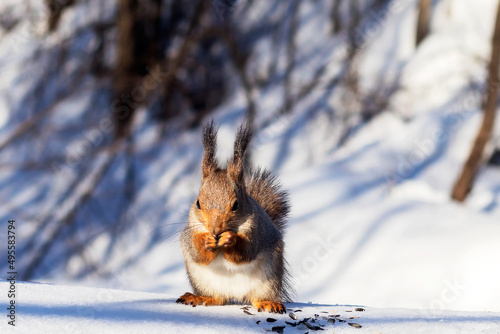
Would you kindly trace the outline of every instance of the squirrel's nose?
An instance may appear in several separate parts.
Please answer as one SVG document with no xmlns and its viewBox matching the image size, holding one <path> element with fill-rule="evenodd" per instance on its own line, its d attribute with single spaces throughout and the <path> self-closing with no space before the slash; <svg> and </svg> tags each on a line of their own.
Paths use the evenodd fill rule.
<svg viewBox="0 0 500 334">
<path fill-rule="evenodd" d="M 219 226 L 214 226 L 212 232 L 213 236 L 217 238 L 217 236 L 218 238 L 221 232 L 221 227 Z"/>
<path fill-rule="evenodd" d="M 208 225 L 211 226 L 211 231 L 214 237 L 217 238 L 219 234 L 221 234 L 223 227 L 224 223 L 223 219 L 222 214 L 219 210 L 214 208 L 209 211 L 208 220 Z"/>
</svg>

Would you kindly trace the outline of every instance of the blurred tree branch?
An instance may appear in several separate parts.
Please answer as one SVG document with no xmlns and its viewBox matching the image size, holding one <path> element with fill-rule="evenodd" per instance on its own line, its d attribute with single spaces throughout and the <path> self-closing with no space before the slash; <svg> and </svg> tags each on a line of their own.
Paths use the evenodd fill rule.
<svg viewBox="0 0 500 334">
<path fill-rule="evenodd" d="M 290 27 L 288 31 L 287 46 L 287 67 L 285 72 L 284 83 L 284 101 L 282 111 L 284 113 L 290 112 L 291 107 L 294 103 L 293 96 L 291 92 L 291 84 L 292 74 L 294 70 L 295 66 L 296 58 L 296 41 L 295 41 L 299 23 L 300 13 L 300 0 L 290 0 L 290 8 L 291 12 L 290 17 Z"/>
<path fill-rule="evenodd" d="M 198 38 L 195 32 L 196 28 L 200 25 L 201 19 L 209 7 L 210 1 L 206 0 L 198 0 L 193 13 L 189 21 L 189 26 L 182 43 L 178 51 L 173 58 L 167 59 L 166 67 L 168 75 L 163 85 L 163 101 L 164 107 L 162 112 L 164 121 L 169 118 L 175 115 L 173 108 L 170 108 L 170 103 L 173 95 L 174 87 L 177 81 L 177 72 L 181 69 L 182 65 L 186 60 L 189 51 L 192 45 Z"/>
<path fill-rule="evenodd" d="M 431 8 L 432 6 L 431 0 L 419 0 L 419 9 L 416 36 L 416 45 L 417 47 L 428 34 L 430 27 Z"/>
<path fill-rule="evenodd" d="M 60 18 L 64 10 L 76 3 L 79 0 L 45 0 L 49 11 L 48 24 L 48 29 L 51 33 L 56 30 L 60 20 Z"/>
<path fill-rule="evenodd" d="M 34 257 L 28 263 L 25 270 L 22 274 L 21 280 L 28 280 L 33 278 L 34 274 L 57 239 L 66 227 L 74 223 L 74 219 L 80 207 L 84 205 L 91 197 L 92 194 L 108 171 L 116 157 L 117 153 L 121 150 L 122 141 L 116 141 L 103 152 L 104 156 L 102 161 L 94 166 L 90 173 L 80 179 L 77 185 L 73 188 L 71 193 L 59 207 L 55 208 L 55 212 L 50 219 L 56 224 L 47 225 L 44 232 L 44 240 L 34 253 Z"/>
<path fill-rule="evenodd" d="M 334 34 L 338 34 L 342 29 L 342 19 L 340 10 L 341 8 L 341 4 L 342 0 L 333 0 L 332 3 L 332 8 L 330 14 L 331 20 L 330 18 L 331 24 L 331 33 Z"/>
<path fill-rule="evenodd" d="M 483 161 L 485 148 L 491 137 L 495 120 L 496 108 L 497 110 L 499 77 L 500 53 L 500 3 L 498 6 L 492 41 L 492 47 L 487 84 L 486 98 L 483 107 L 483 122 L 475 140 L 469 156 L 454 186 L 452 193 L 452 198 L 460 202 L 464 201 L 471 190 L 476 176 L 482 161 Z"/>
</svg>

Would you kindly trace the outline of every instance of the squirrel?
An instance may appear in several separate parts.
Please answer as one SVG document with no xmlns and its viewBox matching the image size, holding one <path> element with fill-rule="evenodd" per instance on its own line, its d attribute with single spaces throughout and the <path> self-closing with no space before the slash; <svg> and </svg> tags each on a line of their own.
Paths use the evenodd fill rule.
<svg viewBox="0 0 500 334">
<path fill-rule="evenodd" d="M 181 233 L 181 245 L 189 281 L 195 294 L 187 292 L 177 299 L 177 303 L 195 306 L 200 305 L 223 305 L 234 302 L 249 303 L 260 312 L 285 313 L 286 309 L 283 302 L 289 302 L 292 293 L 287 270 L 287 263 L 284 257 L 284 242 L 283 237 L 286 221 L 290 208 L 287 195 L 275 177 L 267 170 L 246 166 L 245 153 L 253 135 L 248 125 L 241 125 L 238 129 L 234 146 L 234 153 L 225 170 L 219 167 L 215 157 L 217 134 L 213 119 L 203 127 L 203 135 L 204 153 L 202 163 L 202 179 L 199 195 L 191 206 L 188 223 Z"/>
</svg>

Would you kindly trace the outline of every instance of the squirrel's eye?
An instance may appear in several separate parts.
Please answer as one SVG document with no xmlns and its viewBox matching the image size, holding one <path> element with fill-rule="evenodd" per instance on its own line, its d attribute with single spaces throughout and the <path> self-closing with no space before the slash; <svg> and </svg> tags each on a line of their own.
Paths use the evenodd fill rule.
<svg viewBox="0 0 500 334">
<path fill-rule="evenodd" d="M 200 200 L 197 200 L 196 205 L 198 209 L 202 209 L 201 208 L 199 201 Z"/>
<path fill-rule="evenodd" d="M 231 210 L 234 211 L 236 211 L 238 208 L 238 201 L 235 201 L 233 205 Z"/>
</svg>

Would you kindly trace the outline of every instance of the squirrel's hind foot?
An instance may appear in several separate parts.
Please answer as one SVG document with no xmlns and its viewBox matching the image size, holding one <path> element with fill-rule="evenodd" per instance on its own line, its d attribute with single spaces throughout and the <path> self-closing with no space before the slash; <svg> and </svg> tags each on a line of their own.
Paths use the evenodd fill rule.
<svg viewBox="0 0 500 334">
<path fill-rule="evenodd" d="M 259 312 L 264 311 L 266 311 L 272 313 L 278 313 L 282 314 L 286 312 L 286 309 L 283 303 L 279 302 L 265 301 L 255 301 L 257 302 L 252 302 L 252 304 Z"/>
<path fill-rule="evenodd" d="M 213 305 L 223 305 L 223 301 L 210 297 L 198 296 L 188 292 L 185 293 L 185 294 L 180 297 L 176 300 L 176 303 L 179 303 L 187 305 L 192 305 L 194 308 L 198 305 L 210 306 Z"/>
</svg>

